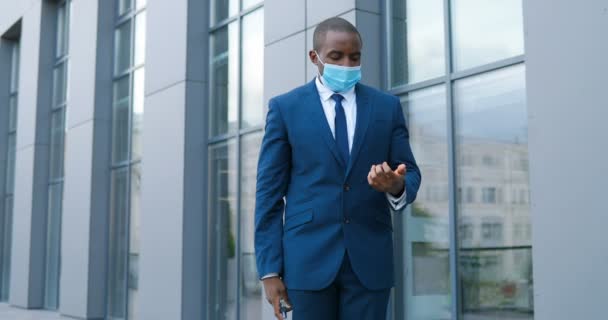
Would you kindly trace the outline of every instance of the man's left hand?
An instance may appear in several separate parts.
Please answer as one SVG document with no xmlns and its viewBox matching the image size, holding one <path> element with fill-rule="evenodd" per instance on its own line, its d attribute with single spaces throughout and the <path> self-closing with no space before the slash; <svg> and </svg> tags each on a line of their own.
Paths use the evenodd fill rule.
<svg viewBox="0 0 608 320">
<path fill-rule="evenodd" d="M 377 165 L 372 165 L 372 166 L 368 175 L 368 183 L 376 190 L 380 192 L 387 192 L 394 196 L 398 196 L 401 195 L 404 189 L 405 175 L 407 169 L 405 164 L 400 164 L 397 169 L 393 171 L 385 161 L 384 163 Z"/>
</svg>

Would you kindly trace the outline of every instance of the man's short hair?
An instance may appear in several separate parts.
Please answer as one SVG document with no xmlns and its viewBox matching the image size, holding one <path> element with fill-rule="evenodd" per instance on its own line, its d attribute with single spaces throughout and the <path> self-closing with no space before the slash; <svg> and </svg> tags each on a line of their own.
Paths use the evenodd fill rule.
<svg viewBox="0 0 608 320">
<path fill-rule="evenodd" d="M 341 32 L 353 33 L 357 35 L 362 44 L 362 39 L 360 34 L 354 25 L 353 25 L 348 21 L 342 18 L 338 17 L 333 17 L 323 21 L 315 28 L 313 36 L 313 49 L 319 51 L 324 43 L 328 31 Z"/>
</svg>

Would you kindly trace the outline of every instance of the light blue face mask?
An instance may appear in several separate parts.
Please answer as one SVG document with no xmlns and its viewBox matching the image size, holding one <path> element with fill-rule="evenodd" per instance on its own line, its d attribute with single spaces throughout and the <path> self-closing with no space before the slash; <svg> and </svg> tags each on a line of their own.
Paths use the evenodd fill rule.
<svg viewBox="0 0 608 320">
<path fill-rule="evenodd" d="M 327 64 L 322 61 L 319 54 L 317 52 L 317 56 L 320 62 L 324 65 L 324 69 L 322 77 L 323 83 L 326 86 L 330 89 L 335 92 L 343 92 L 348 90 L 355 86 L 359 82 L 361 78 L 361 66 L 351 67 L 346 67 L 333 64 Z"/>
</svg>

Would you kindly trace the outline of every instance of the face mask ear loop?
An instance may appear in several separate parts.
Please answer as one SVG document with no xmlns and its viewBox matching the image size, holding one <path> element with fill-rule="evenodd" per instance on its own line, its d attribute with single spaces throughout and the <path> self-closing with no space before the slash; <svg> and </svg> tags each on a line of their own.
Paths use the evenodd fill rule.
<svg viewBox="0 0 608 320">
<path fill-rule="evenodd" d="M 321 64 L 325 65 L 325 64 L 321 58 L 320 57 L 320 56 L 316 50 L 313 51 L 316 53 L 316 54 L 318 58 L 318 59 L 321 63 Z"/>
</svg>

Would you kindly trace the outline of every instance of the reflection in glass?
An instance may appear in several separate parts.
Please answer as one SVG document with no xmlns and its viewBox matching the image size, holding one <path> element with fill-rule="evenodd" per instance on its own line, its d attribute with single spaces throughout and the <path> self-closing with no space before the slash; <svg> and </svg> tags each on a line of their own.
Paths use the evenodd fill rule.
<svg viewBox="0 0 608 320">
<path fill-rule="evenodd" d="M 239 0 L 211 0 L 211 24 L 213 25 L 229 17 L 236 15 L 238 11 Z"/>
<path fill-rule="evenodd" d="M 114 63 L 115 69 L 115 75 L 118 75 L 128 70 L 131 66 L 132 51 L 131 38 L 131 20 L 129 20 L 117 28 L 115 32 L 115 59 Z"/>
<path fill-rule="evenodd" d="M 54 310 L 58 308 L 59 304 L 59 284 L 61 232 L 62 191 L 63 186 L 61 182 L 49 186 L 47 221 L 46 251 L 45 296 L 45 308 Z"/>
<path fill-rule="evenodd" d="M 136 10 L 137 10 L 141 9 L 145 7 L 147 3 L 147 0 L 135 0 L 136 2 Z"/>
<path fill-rule="evenodd" d="M 60 109 L 53 112 L 51 116 L 51 125 L 50 158 L 50 181 L 63 178 L 64 138 L 65 127 L 64 122 L 64 109 Z"/>
<path fill-rule="evenodd" d="M 114 82 L 114 99 L 113 122 L 113 140 L 112 155 L 113 163 L 119 163 L 128 160 L 129 126 L 129 109 L 130 97 L 129 93 L 130 87 L 130 76 L 126 76 Z"/>
<path fill-rule="evenodd" d="M 127 199 L 128 191 L 128 166 L 111 172 L 111 190 L 109 232 L 109 253 L 108 257 L 109 261 L 108 280 L 108 316 L 112 318 L 123 319 L 126 317 L 125 303 L 127 297 L 126 286 L 128 247 L 128 203 Z"/>
<path fill-rule="evenodd" d="M 209 124 L 210 130 L 210 136 L 215 136 L 231 132 L 237 129 L 238 123 L 238 90 L 239 68 L 238 25 L 236 22 L 230 24 L 227 28 L 223 28 L 211 35 L 211 50 L 212 54 L 211 63 L 211 81 L 212 85 L 211 89 L 210 120 Z"/>
<path fill-rule="evenodd" d="M 457 183 L 460 190 L 473 189 L 478 196 L 467 201 L 458 201 L 460 283 L 462 287 L 462 311 L 465 319 L 533 319 L 533 294 L 531 239 L 515 230 L 530 226 L 529 205 L 526 196 L 524 202 L 515 197 L 522 192 L 527 195 L 529 188 L 527 129 L 527 112 L 525 96 L 525 69 L 523 64 L 457 81 L 454 86 L 454 98 L 456 118 Z"/>
<path fill-rule="evenodd" d="M 13 214 L 13 196 L 10 195 L 5 198 L 4 214 L 2 216 L 2 250 L 0 254 L 2 258 L 0 262 L 1 270 L 1 274 L 0 301 L 7 302 L 9 297 L 11 261 L 12 234 Z"/>
<path fill-rule="evenodd" d="M 392 5 L 391 17 L 392 29 L 392 52 L 393 66 L 391 83 L 392 87 L 421 81 L 445 75 L 444 16 L 443 0 L 393 0 Z"/>
<path fill-rule="evenodd" d="M 119 0 L 118 3 L 118 14 L 119 16 L 125 13 L 131 9 L 132 7 L 133 0 Z"/>
<path fill-rule="evenodd" d="M 521 0 L 496 0 L 492 1 L 482 0 L 451 0 L 453 48 L 453 61 L 455 70 L 462 70 L 523 54 L 524 50 L 523 43 L 523 16 Z"/>
<path fill-rule="evenodd" d="M 144 102 L 144 90 L 145 72 L 144 68 L 139 68 L 134 72 L 133 89 L 133 109 L 132 118 L 133 116 L 132 125 L 132 150 L 131 159 L 136 160 L 141 159 L 142 155 L 142 146 L 143 124 Z"/>
<path fill-rule="evenodd" d="M 236 319 L 237 269 L 237 211 L 237 170 L 236 147 L 234 140 L 209 147 L 209 178 L 208 237 L 209 266 L 207 318 L 218 320 L 231 320 Z"/>
<path fill-rule="evenodd" d="M 19 73 L 20 48 L 20 43 L 16 43 L 12 45 L 11 66 L 11 70 L 10 93 L 14 93 L 18 91 Z"/>
<path fill-rule="evenodd" d="M 12 194 L 14 191 L 15 172 L 16 150 L 16 135 L 17 134 L 13 133 L 8 135 L 7 156 L 6 181 L 5 187 L 7 194 Z"/>
<path fill-rule="evenodd" d="M 9 124 L 8 131 L 14 131 L 16 130 L 17 120 L 17 97 L 12 95 L 9 99 Z"/>
<path fill-rule="evenodd" d="M 132 165 L 131 172 L 131 190 L 129 234 L 129 244 L 128 287 L 128 319 L 130 320 L 135 319 L 136 310 L 138 298 L 139 268 L 140 246 L 140 233 L 141 211 L 141 183 L 142 173 L 140 164 Z"/>
<path fill-rule="evenodd" d="M 241 259 L 241 268 L 240 272 L 242 279 L 240 283 L 241 301 L 240 299 L 241 318 L 246 319 L 255 320 L 263 318 L 262 309 L 266 301 L 263 294 L 262 285 L 259 279 L 257 272 L 254 247 L 254 226 L 255 198 L 256 186 L 257 164 L 262 137 L 262 132 L 258 132 L 241 137 L 241 175 L 240 179 L 241 185 L 241 212 L 239 221 L 241 225 L 241 245 L 240 249 Z"/>
<path fill-rule="evenodd" d="M 115 238 L 110 241 L 109 255 L 112 262 L 112 270 L 107 302 L 108 314 L 114 319 L 137 319 L 138 282 L 139 272 L 139 247 L 141 180 L 141 171 L 145 76 L 146 23 L 145 0 L 121 1 L 119 5 L 121 11 L 131 11 L 116 28 L 115 39 L 116 46 L 115 75 L 113 93 L 113 107 L 112 164 L 119 168 L 112 168 L 113 183 L 112 196 L 112 226 Z"/>
<path fill-rule="evenodd" d="M 134 61 L 133 65 L 136 66 L 145 63 L 146 36 L 146 12 L 144 11 L 136 16 L 135 21 L 135 32 L 134 57 Z"/>
<path fill-rule="evenodd" d="M 408 121 L 411 147 L 424 178 L 416 201 L 406 213 L 403 222 L 406 241 L 404 246 L 405 268 L 412 272 L 406 272 L 404 285 L 406 318 L 414 320 L 439 319 L 451 319 L 451 294 L 449 264 L 449 242 L 448 163 L 446 91 L 444 86 L 438 86 L 410 93 L 401 99 L 404 112 Z"/>
<path fill-rule="evenodd" d="M 69 0 L 62 4 L 58 7 L 57 16 L 57 31 L 56 54 L 56 58 L 59 58 L 67 54 L 68 50 L 68 40 L 69 35 L 68 31 L 69 27 L 69 22 L 68 18 L 69 12 Z"/>
<path fill-rule="evenodd" d="M 262 2 L 262 0 L 242 0 L 242 8 L 245 10 L 249 8 Z"/>
<path fill-rule="evenodd" d="M 66 96 L 66 92 L 67 64 L 63 63 L 57 67 L 53 71 L 53 107 L 58 106 L 65 102 Z"/>
<path fill-rule="evenodd" d="M 0 136 L 0 139 L 5 139 L 7 148 L 6 153 L 6 167 L 1 168 L 5 173 L 5 181 L 0 181 L 5 186 L 4 193 L 0 195 L 4 199 L 4 207 L 0 209 L 0 242 L 0 259 L 0 301 L 7 302 L 9 297 L 11 262 L 11 256 L 13 209 L 13 197 L 15 177 L 16 141 L 16 127 L 18 95 L 19 51 L 19 42 L 11 43 L 11 69 L 10 78 L 8 114 L 8 135 Z"/>
<path fill-rule="evenodd" d="M 264 12 L 262 8 L 244 17 L 242 27 L 243 33 L 242 54 L 242 77 L 241 81 L 242 91 L 242 127 L 247 127 L 259 125 L 263 122 L 263 110 L 264 106 L 263 95 L 264 71 Z"/>
</svg>

